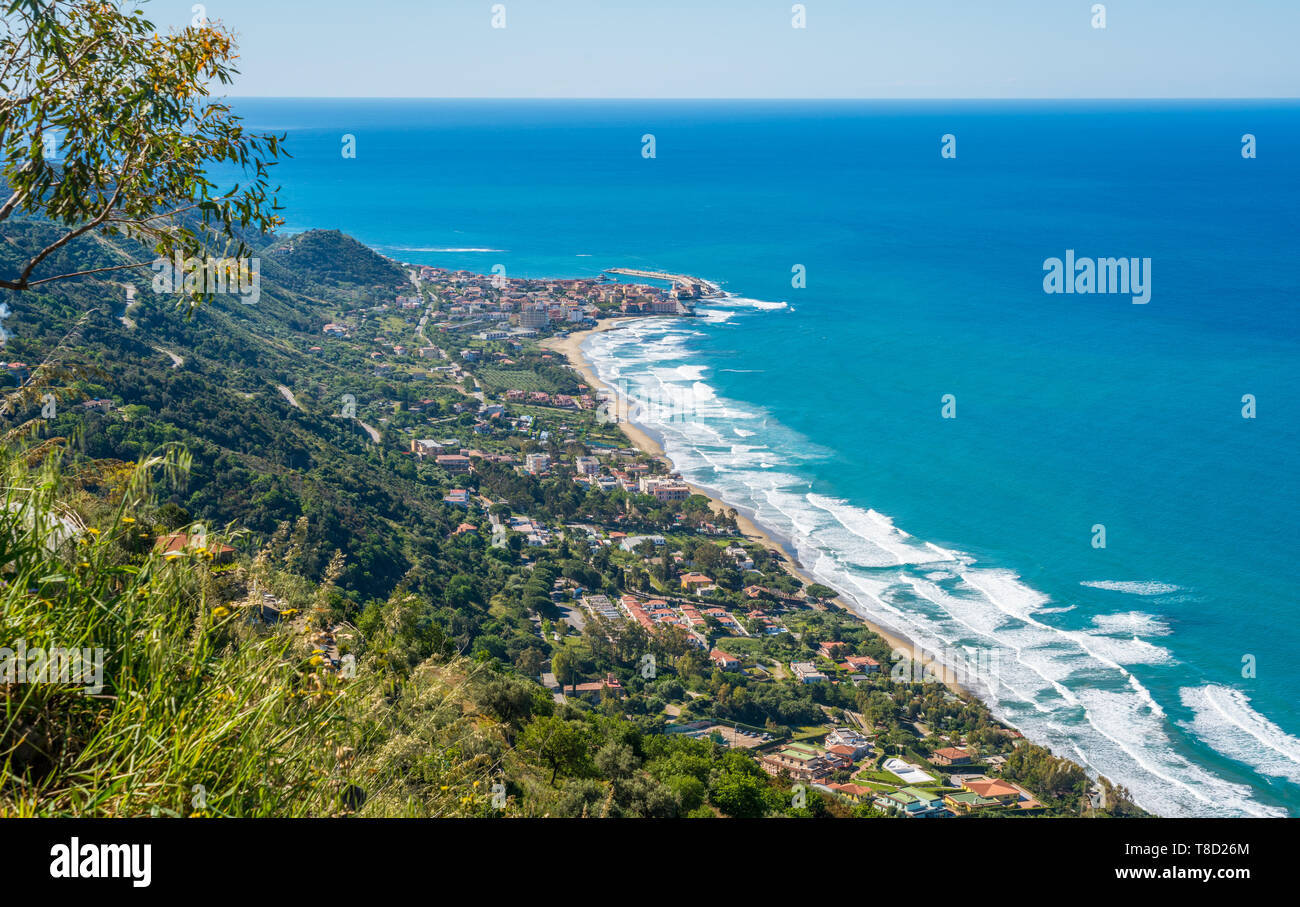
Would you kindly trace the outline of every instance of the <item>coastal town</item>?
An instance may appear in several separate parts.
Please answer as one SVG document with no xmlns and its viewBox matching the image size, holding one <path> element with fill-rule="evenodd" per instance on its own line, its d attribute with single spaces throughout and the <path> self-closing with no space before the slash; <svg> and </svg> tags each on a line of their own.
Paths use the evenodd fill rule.
<svg viewBox="0 0 1300 907">
<path fill-rule="evenodd" d="M 461 514 L 452 534 L 465 544 L 482 544 L 485 555 L 525 566 L 531 578 L 519 592 L 530 639 L 502 635 L 478 656 L 505 660 L 546 687 L 557 705 L 638 719 L 665 735 L 696 739 L 745 754 L 799 806 L 811 795 L 828 813 L 930 817 L 1099 814 L 1131 808 L 1123 791 L 1026 741 L 968 693 L 899 663 L 897 640 L 877 634 L 838 600 L 834 591 L 811 581 L 783 549 L 735 510 L 692 487 L 642 432 L 606 414 L 611 396 L 581 360 L 580 338 L 637 317 L 691 317 L 698 302 L 721 292 L 715 284 L 690 276 L 617 268 L 596 278 L 541 280 L 406 265 L 411 287 L 391 298 L 339 310 L 307 351 L 317 357 L 366 361 L 376 384 L 348 391 L 356 406 L 344 413 L 402 448 L 420 478 Z"/>
</svg>

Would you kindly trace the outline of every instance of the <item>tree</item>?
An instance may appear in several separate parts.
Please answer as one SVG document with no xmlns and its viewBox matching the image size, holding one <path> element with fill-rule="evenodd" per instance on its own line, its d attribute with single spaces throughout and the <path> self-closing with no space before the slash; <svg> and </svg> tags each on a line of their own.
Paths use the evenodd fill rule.
<svg viewBox="0 0 1300 907">
<path fill-rule="evenodd" d="M 526 726 L 519 739 L 520 748 L 534 755 L 552 769 L 550 784 L 554 785 L 560 771 L 564 770 L 571 774 L 576 773 L 584 767 L 588 751 L 588 736 L 586 728 L 581 722 L 567 720 L 552 716 L 547 716 L 536 720 Z"/>
<path fill-rule="evenodd" d="M 218 23 L 203 23 L 161 36 L 139 10 L 130 13 L 99 0 L 10 0 L 0 41 L 0 134 L 3 178 L 11 193 L 0 205 L 0 224 L 19 212 L 50 223 L 55 229 L 40 240 L 14 272 L 0 276 L 0 287 L 20 291 L 51 281 L 87 274 L 147 267 L 148 260 L 88 270 L 60 264 L 56 253 L 78 237 L 91 233 L 131 236 L 150 244 L 157 256 L 193 258 L 217 248 L 223 257 L 234 243 L 234 257 L 244 257 L 247 249 L 238 237 L 241 227 L 267 231 L 281 223 L 267 176 L 284 138 L 247 132 L 228 106 L 207 96 L 209 84 L 230 84 L 235 43 L 230 32 Z M 223 194 L 207 175 L 211 167 L 234 164 L 250 181 Z M 36 274 L 47 260 L 56 264 L 52 274 Z"/>
<path fill-rule="evenodd" d="M 813 583 L 806 588 L 806 592 L 809 597 L 821 600 L 833 598 L 837 595 L 834 589 L 821 584 Z"/>
<path fill-rule="evenodd" d="M 735 772 L 726 772 L 715 782 L 710 793 L 711 802 L 729 816 L 737 818 L 761 818 L 767 813 L 767 784 L 752 775 Z"/>
<path fill-rule="evenodd" d="M 576 660 L 572 652 L 566 646 L 555 649 L 552 659 L 552 671 L 561 687 L 571 683 L 573 673 L 576 668 Z"/>
</svg>

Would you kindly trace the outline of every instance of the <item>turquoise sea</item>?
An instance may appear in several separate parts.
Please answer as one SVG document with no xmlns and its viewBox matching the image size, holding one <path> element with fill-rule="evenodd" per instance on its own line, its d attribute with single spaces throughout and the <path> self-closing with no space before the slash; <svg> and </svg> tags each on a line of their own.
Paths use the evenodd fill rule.
<svg viewBox="0 0 1300 907">
<path fill-rule="evenodd" d="M 728 296 L 702 305 L 697 319 L 650 319 L 589 339 L 585 349 L 600 373 L 643 403 L 638 415 L 688 478 L 718 492 L 786 540 L 808 571 L 847 594 L 862 613 L 942 655 L 968 653 L 982 696 L 1025 734 L 1128 786 L 1139 803 L 1163 815 L 1300 815 L 1300 622 L 1296 610 L 1300 351 L 1296 267 L 1300 217 L 1300 106 L 1293 102 L 934 102 L 428 101 L 247 99 L 235 102 L 252 126 L 286 132 L 292 158 L 277 168 L 288 229 L 338 228 L 403 261 L 521 276 L 583 276 L 621 265 L 696 274 L 722 284 Z M 1151 301 L 1134 305 L 1129 294 L 1045 294 L 1044 261 L 1074 256 L 1150 259 Z M 1242 135 L 1255 135 L 1257 158 L 1242 157 Z M 941 136 L 955 136 L 956 158 L 941 157 Z M 341 156 L 344 135 L 355 137 L 356 159 Z M 642 156 L 644 135 L 654 135 L 655 157 Z M 1255 418 L 1243 418 L 1243 396 L 1254 397 Z M 955 400 L 955 418 L 942 417 L 945 394 Z M 791 285 L 801 264 L 807 285 Z"/>
</svg>

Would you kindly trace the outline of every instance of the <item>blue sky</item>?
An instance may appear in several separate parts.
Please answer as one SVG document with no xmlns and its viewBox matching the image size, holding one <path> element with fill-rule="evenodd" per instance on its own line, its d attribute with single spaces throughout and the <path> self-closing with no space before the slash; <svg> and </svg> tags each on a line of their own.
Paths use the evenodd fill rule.
<svg viewBox="0 0 1300 907">
<path fill-rule="evenodd" d="M 1106 29 L 1092 28 L 1092 0 L 805 0 L 807 28 L 793 29 L 790 0 L 503 0 L 506 28 L 492 28 L 494 0 L 210 0 L 205 13 L 233 28 L 240 38 L 242 75 L 228 93 L 238 96 L 412 97 L 833 98 L 1054 98 L 1295 97 L 1300 87 L 1300 0 L 1118 0 L 1106 3 Z M 194 0 L 150 0 L 143 7 L 159 26 L 188 24 Z"/>
</svg>

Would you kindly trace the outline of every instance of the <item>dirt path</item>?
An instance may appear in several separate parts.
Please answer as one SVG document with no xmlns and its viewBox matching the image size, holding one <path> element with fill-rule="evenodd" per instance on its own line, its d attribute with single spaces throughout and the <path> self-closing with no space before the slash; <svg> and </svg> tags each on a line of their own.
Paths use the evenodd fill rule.
<svg viewBox="0 0 1300 907">
<path fill-rule="evenodd" d="M 152 347 L 156 351 L 162 353 L 168 356 L 172 359 L 172 366 L 174 369 L 179 368 L 184 365 L 184 358 L 177 354 L 161 347 Z"/>
<path fill-rule="evenodd" d="M 290 389 L 283 385 L 277 385 L 278 390 L 293 407 L 301 410 L 303 409 Z"/>
</svg>

